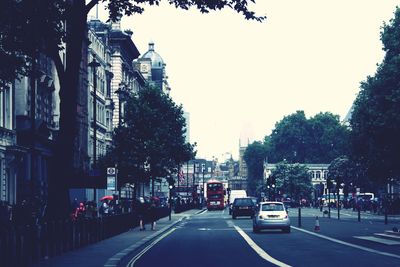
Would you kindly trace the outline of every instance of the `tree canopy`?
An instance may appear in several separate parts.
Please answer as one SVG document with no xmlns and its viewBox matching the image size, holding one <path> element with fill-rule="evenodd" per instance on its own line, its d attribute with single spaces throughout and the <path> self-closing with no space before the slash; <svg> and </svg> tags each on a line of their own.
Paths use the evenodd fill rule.
<svg viewBox="0 0 400 267">
<path fill-rule="evenodd" d="M 121 179 L 120 184 L 138 182 L 148 182 L 150 178 L 169 176 L 174 173 L 177 173 L 178 165 L 188 161 L 194 157 L 194 145 L 185 142 L 186 124 L 181 106 L 177 106 L 170 97 L 157 88 L 152 87 L 148 87 L 131 96 L 130 96 L 127 102 L 123 125 L 119 126 L 115 131 L 113 141 L 114 145 L 108 156 L 108 164 L 117 163 Z"/>
<path fill-rule="evenodd" d="M 301 200 L 302 198 L 309 199 L 311 198 L 312 187 L 310 174 L 308 173 L 308 169 L 305 165 L 299 164 L 289 164 L 285 161 L 284 161 L 277 164 L 276 167 L 272 172 L 270 177 L 273 177 L 276 184 L 276 188 L 281 194 L 296 200 Z"/>
<path fill-rule="evenodd" d="M 280 121 L 276 123 L 275 128 L 270 135 L 264 138 L 264 143 L 266 147 L 268 162 L 279 162 L 285 159 L 289 162 L 294 163 L 329 163 L 335 158 L 341 155 L 348 153 L 347 144 L 349 136 L 349 130 L 344 126 L 340 124 L 339 117 L 328 112 L 323 113 L 319 113 L 309 119 L 306 118 L 304 111 L 297 111 L 296 113 L 286 116 Z"/>
<path fill-rule="evenodd" d="M 49 178 L 49 194 L 48 209 L 50 214 L 55 217 L 64 217 L 69 213 L 69 207 L 68 180 L 75 175 L 73 160 L 74 156 L 74 147 L 77 130 L 76 118 L 77 114 L 77 102 L 79 89 L 79 75 L 82 57 L 83 44 L 86 39 L 87 17 L 90 10 L 100 2 L 106 3 L 112 21 L 118 20 L 122 16 L 142 13 L 146 5 L 158 5 L 162 0 L 93 0 L 89 1 L 83 0 L 23 0 L 17 1 L 5 0 L 0 3 L 0 78 L 1 84 L 7 84 L 19 75 L 28 73 L 38 51 L 44 53 L 52 59 L 56 67 L 60 85 L 60 112 L 59 131 L 55 146 L 55 155 L 52 160 Z M 209 1 L 187 0 L 171 0 L 167 2 L 177 8 L 186 10 L 193 7 L 204 13 L 229 7 L 249 20 L 263 21 L 266 17 L 258 16 L 252 11 L 248 9 L 248 3 L 255 0 L 219 0 Z M 59 50 L 65 50 L 65 60 L 60 56 Z"/>
<path fill-rule="evenodd" d="M 248 189 L 252 195 L 255 195 L 259 185 L 262 185 L 263 181 L 264 166 L 263 165 L 265 157 L 265 148 L 261 142 L 254 142 L 247 147 L 244 154 L 244 159 L 246 163 L 248 174 L 247 172 L 247 177 Z"/>
<path fill-rule="evenodd" d="M 354 103 L 354 108 L 350 122 L 351 128 L 352 155 L 361 165 L 370 179 L 383 184 L 391 179 L 400 180 L 400 167 L 398 154 L 400 150 L 400 47 L 400 10 L 398 7 L 394 14 L 394 18 L 387 24 L 382 25 L 381 40 L 383 44 L 383 49 L 386 53 L 382 63 L 378 67 L 374 76 L 369 76 L 366 80 L 361 83 L 360 91 Z"/>
</svg>

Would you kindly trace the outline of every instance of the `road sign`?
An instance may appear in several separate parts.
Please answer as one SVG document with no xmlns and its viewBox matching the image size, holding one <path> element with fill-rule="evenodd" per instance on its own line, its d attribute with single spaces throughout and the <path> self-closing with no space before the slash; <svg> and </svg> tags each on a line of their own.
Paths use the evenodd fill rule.
<svg viewBox="0 0 400 267">
<path fill-rule="evenodd" d="M 107 176 L 107 190 L 115 191 L 116 189 L 116 177 L 111 176 Z"/>
<path fill-rule="evenodd" d="M 114 175 L 115 177 L 116 172 L 116 168 L 112 167 L 108 167 L 110 168 L 107 168 L 107 175 L 112 175 L 110 176 Z"/>
<path fill-rule="evenodd" d="M 108 167 L 110 168 L 107 168 L 107 190 L 116 191 L 117 189 L 117 172 L 116 168 L 112 167 Z"/>
</svg>

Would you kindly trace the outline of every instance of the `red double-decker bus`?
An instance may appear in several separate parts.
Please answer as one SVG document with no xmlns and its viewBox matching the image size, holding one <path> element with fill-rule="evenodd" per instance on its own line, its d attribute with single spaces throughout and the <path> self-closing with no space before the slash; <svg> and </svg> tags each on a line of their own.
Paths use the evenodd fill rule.
<svg viewBox="0 0 400 267">
<path fill-rule="evenodd" d="M 209 180 L 207 183 L 206 191 L 207 197 L 207 208 L 208 210 L 217 209 L 221 209 L 221 210 L 225 208 L 225 191 L 223 183 L 217 180 Z"/>
</svg>

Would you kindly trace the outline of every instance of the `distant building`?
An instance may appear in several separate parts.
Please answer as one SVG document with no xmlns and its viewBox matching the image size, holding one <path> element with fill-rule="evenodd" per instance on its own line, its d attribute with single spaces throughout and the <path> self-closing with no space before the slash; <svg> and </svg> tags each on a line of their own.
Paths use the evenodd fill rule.
<svg viewBox="0 0 400 267">
<path fill-rule="evenodd" d="M 184 112 L 183 116 L 185 120 L 186 124 L 185 143 L 190 143 L 190 113 L 188 112 Z"/>
<path fill-rule="evenodd" d="M 145 79 L 148 83 L 155 86 L 164 92 L 168 94 L 171 89 L 168 83 L 168 78 L 166 74 L 166 65 L 163 60 L 161 56 L 155 51 L 154 46 L 154 42 L 150 42 L 149 45 L 148 51 L 141 57 L 136 61 L 137 69 L 141 72 Z"/>
<path fill-rule="evenodd" d="M 246 150 L 247 146 L 241 146 L 240 142 L 239 144 L 239 177 L 247 179 L 248 174 L 247 167 L 246 163 L 244 159 L 244 154 Z"/>
<path fill-rule="evenodd" d="M 353 103 L 346 115 L 342 122 L 344 125 L 348 125 L 349 127 L 350 123 L 354 109 L 354 103 Z"/>
</svg>

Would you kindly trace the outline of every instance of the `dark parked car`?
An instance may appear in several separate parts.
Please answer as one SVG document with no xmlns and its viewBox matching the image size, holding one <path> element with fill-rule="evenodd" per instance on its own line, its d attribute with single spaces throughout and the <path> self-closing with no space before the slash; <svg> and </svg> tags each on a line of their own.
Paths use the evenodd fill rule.
<svg viewBox="0 0 400 267">
<path fill-rule="evenodd" d="M 233 203 L 232 206 L 232 219 L 236 219 L 236 217 L 241 216 L 249 216 L 252 218 L 254 217 L 256 206 L 251 198 L 236 198 Z"/>
</svg>

